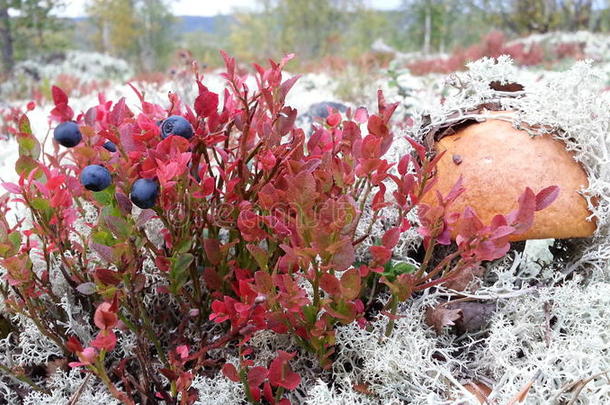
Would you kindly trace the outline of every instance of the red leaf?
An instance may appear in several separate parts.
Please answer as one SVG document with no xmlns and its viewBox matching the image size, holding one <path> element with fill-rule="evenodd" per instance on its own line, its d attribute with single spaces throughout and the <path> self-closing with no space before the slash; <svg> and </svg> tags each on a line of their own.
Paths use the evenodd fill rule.
<svg viewBox="0 0 610 405">
<path fill-rule="evenodd" d="M 169 258 L 162 256 L 157 256 L 155 259 L 155 263 L 158 268 L 162 271 L 167 272 L 170 270 L 171 263 L 169 259 Z"/>
<path fill-rule="evenodd" d="M 392 251 L 384 246 L 372 246 L 371 248 L 370 246 L 370 251 L 373 257 L 378 264 L 384 264 L 390 260 L 392 253 Z"/>
<path fill-rule="evenodd" d="M 225 51 L 221 50 L 219 51 L 221 55 L 223 58 L 225 65 L 227 69 L 227 73 L 230 79 L 234 76 L 235 70 L 235 63 L 236 65 L 235 59 L 229 56 Z"/>
<path fill-rule="evenodd" d="M 67 104 L 68 102 L 68 97 L 64 91 L 60 88 L 56 86 L 52 86 L 52 97 L 55 105 L 63 104 Z"/>
<path fill-rule="evenodd" d="M 332 113 L 327 117 L 326 122 L 330 127 L 334 127 L 338 125 L 341 121 L 341 114 L 339 113 Z"/>
<path fill-rule="evenodd" d="M 99 350 L 103 350 L 110 351 L 114 349 L 116 345 L 117 341 L 116 335 L 113 331 L 109 330 L 102 330 L 91 343 L 91 345 Z"/>
<path fill-rule="evenodd" d="M 70 336 L 66 344 L 66 347 L 70 352 L 75 353 L 81 352 L 83 351 L 83 347 L 79 340 L 74 336 Z"/>
<path fill-rule="evenodd" d="M 379 186 L 379 191 L 374 195 L 372 203 L 372 207 L 373 211 L 378 211 L 383 208 L 391 204 L 385 202 L 385 197 L 386 187 L 384 183 L 380 183 Z"/>
<path fill-rule="evenodd" d="M 227 363 L 222 367 L 222 371 L 225 376 L 230 380 L 236 382 L 240 382 L 240 378 L 238 373 L 237 370 L 234 365 L 230 363 Z"/>
<path fill-rule="evenodd" d="M 395 227 L 387 231 L 382 238 L 382 243 L 386 248 L 391 249 L 395 247 L 399 240 L 400 236 L 400 229 L 401 228 Z"/>
<path fill-rule="evenodd" d="M 290 390 L 295 389 L 300 383 L 301 379 L 300 375 L 292 371 L 290 367 L 289 362 L 297 353 L 290 353 L 280 350 L 279 349 L 278 355 L 271 363 L 269 367 L 269 381 L 273 386 L 280 387 Z"/>
<path fill-rule="evenodd" d="M 404 176 L 407 172 L 410 160 L 410 156 L 408 155 L 404 155 L 400 160 L 397 167 L 399 174 L 403 175 Z"/>
<path fill-rule="evenodd" d="M 281 100 L 285 99 L 287 94 L 296 82 L 301 76 L 302 75 L 296 75 L 286 80 L 281 84 L 280 89 Z"/>
<path fill-rule="evenodd" d="M 97 307 L 94 316 L 94 322 L 97 327 L 102 330 L 115 328 L 118 322 L 118 317 L 116 313 L 112 309 L 112 304 L 108 302 L 104 302 Z"/>
<path fill-rule="evenodd" d="M 407 136 L 407 140 L 411 145 L 417 153 L 418 157 L 422 163 L 425 159 L 425 156 L 426 152 L 425 147 L 418 143 L 414 140 L 408 137 Z"/>
<path fill-rule="evenodd" d="M 519 199 L 519 205 L 517 210 L 510 213 L 508 216 L 511 225 L 515 227 L 515 234 L 520 234 L 525 232 L 532 226 L 533 222 L 536 205 L 536 196 L 528 186 Z"/>
<path fill-rule="evenodd" d="M 251 388 L 255 387 L 259 387 L 266 379 L 269 373 L 265 367 L 258 366 L 250 369 L 247 376 L 248 382 Z"/>
<path fill-rule="evenodd" d="M 107 269 L 98 268 L 100 269 L 96 269 L 94 274 L 96 279 L 103 284 L 108 285 L 114 285 L 114 286 L 118 285 L 121 279 L 120 278 L 120 273 Z"/>
<path fill-rule="evenodd" d="M 164 375 L 167 379 L 171 381 L 175 381 L 178 379 L 179 375 L 174 371 L 170 369 L 166 368 L 163 368 L 159 369 L 159 372 Z"/>
<path fill-rule="evenodd" d="M 209 117 L 212 113 L 217 112 L 218 104 L 218 94 L 211 92 L 203 85 L 199 84 L 200 88 L 200 94 L 196 99 L 194 104 L 195 110 L 198 115 L 202 117 Z"/>
<path fill-rule="evenodd" d="M 368 114 L 367 109 L 363 107 L 360 107 L 356 109 L 354 116 L 354 120 L 359 123 L 361 124 L 367 121 L 369 117 Z"/>
<path fill-rule="evenodd" d="M 257 291 L 262 294 L 267 295 L 272 294 L 275 289 L 271 276 L 268 272 L 262 271 L 257 271 L 254 275 L 256 287 Z"/>
<path fill-rule="evenodd" d="M 176 348 L 176 353 L 179 354 L 180 358 L 183 360 L 189 357 L 189 347 L 186 345 L 181 345 Z"/>
<path fill-rule="evenodd" d="M 385 137 L 388 132 L 388 128 L 383 121 L 382 118 L 377 115 L 372 115 L 369 119 L 367 127 L 369 132 L 373 135 L 380 137 Z"/>
<path fill-rule="evenodd" d="M 338 296 L 341 291 L 341 285 L 338 279 L 333 275 L 329 273 L 323 273 L 320 279 L 320 287 L 331 296 Z"/>
<path fill-rule="evenodd" d="M 213 266 L 219 264 L 221 259 L 220 254 L 220 245 L 217 239 L 204 239 L 204 248 L 207 258 Z"/>
<path fill-rule="evenodd" d="M 363 158 L 372 159 L 378 158 L 381 153 L 381 139 L 372 135 L 368 135 L 362 140 L 361 154 Z"/>
<path fill-rule="evenodd" d="M 9 192 L 15 194 L 21 194 L 21 190 L 17 184 L 7 182 L 0 184 Z"/>
<path fill-rule="evenodd" d="M 465 190 L 465 189 L 462 185 L 463 179 L 461 175 L 450 191 L 444 198 L 443 200 L 445 205 L 449 205 L 450 204 L 462 194 Z"/>
<path fill-rule="evenodd" d="M 114 106 L 109 115 L 108 119 L 110 123 L 118 127 L 123 121 L 126 115 L 129 110 L 127 109 L 125 101 L 125 97 L 122 97 Z"/>
<path fill-rule="evenodd" d="M 471 207 L 467 206 L 459 220 L 457 227 L 457 232 L 458 236 L 463 238 L 467 240 L 475 235 L 478 231 L 484 227 L 484 225 Z"/>
<path fill-rule="evenodd" d="M 346 269 L 352 265 L 355 259 L 355 253 L 352 241 L 346 238 L 337 242 L 333 246 L 333 253 L 331 261 L 331 265 L 337 270 L 341 271 Z"/>
<path fill-rule="evenodd" d="M 546 188 L 545 188 L 539 192 L 536 196 L 536 205 L 535 210 L 538 211 L 544 209 L 553 203 L 557 198 L 561 189 L 557 186 L 551 186 Z"/>
</svg>

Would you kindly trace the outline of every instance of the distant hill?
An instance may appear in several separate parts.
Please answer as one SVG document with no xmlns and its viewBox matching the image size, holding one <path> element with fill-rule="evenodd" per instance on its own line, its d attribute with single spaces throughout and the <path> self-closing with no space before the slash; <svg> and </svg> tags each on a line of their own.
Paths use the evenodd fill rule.
<svg viewBox="0 0 610 405">
<path fill-rule="evenodd" d="M 233 17 L 229 15 L 219 15 L 217 16 L 176 16 L 175 28 L 175 32 L 181 34 L 199 31 L 211 34 L 218 33 L 224 30 L 229 25 L 233 22 Z M 78 17 L 70 19 L 81 27 L 87 27 L 87 23 L 88 17 Z"/>
<path fill-rule="evenodd" d="M 176 28 L 176 32 L 182 34 L 196 31 L 200 31 L 208 33 L 217 33 L 233 22 L 233 17 L 229 15 L 219 15 L 217 16 L 177 16 Z"/>
</svg>

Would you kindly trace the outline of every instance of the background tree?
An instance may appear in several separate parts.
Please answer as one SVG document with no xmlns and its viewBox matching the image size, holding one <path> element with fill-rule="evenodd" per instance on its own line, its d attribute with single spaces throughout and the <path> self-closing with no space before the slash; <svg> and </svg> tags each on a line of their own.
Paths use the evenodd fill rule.
<svg viewBox="0 0 610 405">
<path fill-rule="evenodd" d="M 166 68 L 172 42 L 172 25 L 174 21 L 167 2 L 163 0 L 91 0 L 87 8 L 87 12 L 96 29 L 91 38 L 93 46 L 99 51 L 123 58 L 134 63 L 142 70 L 149 71 Z"/>
<path fill-rule="evenodd" d="M 2 42 L 2 56 L 3 72 L 7 73 L 11 71 L 14 64 L 14 60 L 13 39 L 11 29 L 11 23 L 8 11 L 9 9 L 7 0 L 0 0 L 0 38 Z"/>
<path fill-rule="evenodd" d="M 260 57 L 275 56 L 289 52 L 296 52 L 301 60 L 307 60 L 327 55 L 337 48 L 341 37 L 340 33 L 346 29 L 347 19 L 346 14 L 354 5 L 359 4 L 359 0 L 313 0 L 309 1 L 291 0 L 258 0 L 258 10 L 254 12 L 243 12 L 236 15 L 236 23 L 231 36 L 231 44 L 238 54 L 252 54 Z"/>
<path fill-rule="evenodd" d="M 63 23 L 53 12 L 65 6 L 65 2 L 61 0 L 0 0 L 0 39 L 2 43 L 2 60 L 4 72 L 8 73 L 12 68 L 15 61 L 34 56 L 53 50 L 65 49 L 69 43 L 69 34 L 70 26 Z"/>
<path fill-rule="evenodd" d="M 472 8 L 476 9 L 487 17 L 487 22 L 505 29 L 516 35 L 526 35 L 532 33 L 544 33 L 552 31 L 566 31 L 587 30 L 598 31 L 604 28 L 604 18 L 608 18 L 608 10 L 610 3 L 606 0 L 472 0 L 468 3 Z"/>
<path fill-rule="evenodd" d="M 138 39 L 138 44 L 140 51 L 140 65 L 143 70 L 152 70 L 165 68 L 174 49 L 174 36 L 173 31 L 174 17 L 172 16 L 168 2 L 163 0 L 142 0 L 138 6 L 139 25 L 141 30 L 141 34 Z"/>
</svg>

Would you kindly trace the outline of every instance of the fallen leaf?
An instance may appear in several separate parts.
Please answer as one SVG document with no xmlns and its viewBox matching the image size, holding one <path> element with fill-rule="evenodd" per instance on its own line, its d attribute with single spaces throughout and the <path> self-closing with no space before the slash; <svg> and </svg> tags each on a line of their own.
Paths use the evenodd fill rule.
<svg viewBox="0 0 610 405">
<path fill-rule="evenodd" d="M 531 380 L 525 384 L 519 392 L 509 401 L 507 405 L 515 405 L 515 404 L 524 402 L 534 382 L 539 378 L 541 374 L 541 370 L 538 370 L 537 372 Z"/>
<path fill-rule="evenodd" d="M 462 309 L 451 309 L 447 308 L 445 304 L 439 304 L 434 307 L 427 309 L 426 314 L 425 320 L 426 324 L 434 328 L 438 334 L 442 333 L 444 327 L 449 326 L 455 325 L 454 321 L 460 319 L 462 315 Z"/>
<path fill-rule="evenodd" d="M 451 310 L 458 310 L 461 314 L 460 318 L 456 320 L 455 324 L 457 330 L 460 334 L 468 332 L 472 332 L 481 330 L 488 324 L 491 317 L 497 308 L 495 303 L 469 302 L 459 302 L 448 304 L 447 308 Z"/>
<path fill-rule="evenodd" d="M 370 388 L 369 384 L 365 383 L 360 383 L 362 384 L 354 384 L 352 388 L 356 391 L 363 394 L 368 395 L 374 395 L 374 392 L 370 390 Z"/>
<path fill-rule="evenodd" d="M 514 82 L 503 83 L 499 81 L 493 81 L 489 83 L 489 87 L 494 90 L 498 91 L 509 92 L 516 92 L 524 90 L 524 86 L 518 83 Z"/>
<path fill-rule="evenodd" d="M 483 266 L 472 266 L 462 270 L 455 276 L 445 282 L 444 285 L 446 287 L 452 289 L 456 291 L 464 291 L 467 289 L 474 279 L 483 276 L 486 270 Z M 478 289 L 478 285 L 472 285 L 470 291 L 475 291 Z"/>
<path fill-rule="evenodd" d="M 464 385 L 464 388 L 473 394 L 479 402 L 479 403 L 483 404 L 488 402 L 487 399 L 492 390 L 489 386 L 479 381 L 473 381 Z"/>
</svg>

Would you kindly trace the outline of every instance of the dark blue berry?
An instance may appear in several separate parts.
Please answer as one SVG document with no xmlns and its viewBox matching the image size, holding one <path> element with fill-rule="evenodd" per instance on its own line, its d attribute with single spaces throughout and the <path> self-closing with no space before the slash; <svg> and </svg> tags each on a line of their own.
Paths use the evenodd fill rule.
<svg viewBox="0 0 610 405">
<path fill-rule="evenodd" d="M 60 124 L 55 128 L 54 133 L 54 139 L 62 146 L 70 148 L 75 146 L 79 144 L 82 139 L 82 135 L 77 124 L 71 121 L 67 121 Z"/>
<path fill-rule="evenodd" d="M 171 135 L 177 135 L 187 139 L 190 139 L 193 135 L 193 129 L 191 125 L 185 118 L 181 116 L 173 115 L 164 120 L 161 125 L 161 135 L 162 139 L 164 139 Z"/>
<path fill-rule="evenodd" d="M 131 191 L 130 198 L 133 203 L 138 207 L 142 209 L 146 209 L 151 208 L 155 205 L 159 192 L 159 187 L 158 183 L 154 180 L 150 179 L 138 179 L 133 185 Z"/>
<path fill-rule="evenodd" d="M 89 165 L 84 168 L 81 173 L 80 178 L 81 184 L 87 189 L 93 191 L 101 191 L 107 188 L 111 184 L 112 180 L 110 172 L 104 167 L 99 165 Z"/>
<path fill-rule="evenodd" d="M 312 104 L 308 110 L 306 114 L 314 118 L 321 118 L 326 119 L 329 114 L 328 108 L 330 107 L 332 109 L 342 113 L 347 110 L 347 106 L 341 103 L 334 102 L 328 101 L 323 101 L 325 102 L 320 102 Z"/>
<path fill-rule="evenodd" d="M 111 152 L 116 152 L 117 150 L 116 146 L 113 142 L 109 141 L 106 141 L 103 145 L 103 147 L 107 150 Z"/>
</svg>

